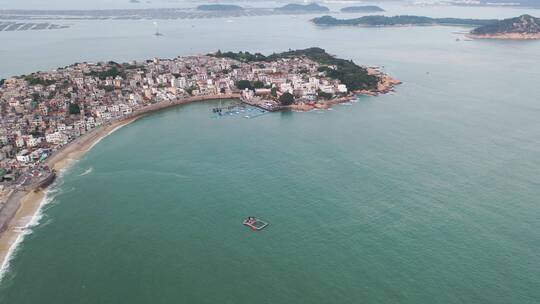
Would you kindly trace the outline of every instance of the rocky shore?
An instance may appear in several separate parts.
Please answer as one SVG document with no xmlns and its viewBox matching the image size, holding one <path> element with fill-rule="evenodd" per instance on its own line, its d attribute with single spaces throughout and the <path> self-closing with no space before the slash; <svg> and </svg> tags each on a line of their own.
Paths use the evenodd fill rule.
<svg viewBox="0 0 540 304">
<path fill-rule="evenodd" d="M 367 69 L 372 73 L 379 75 L 380 79 L 376 90 L 360 90 L 352 92 L 349 96 L 342 97 L 329 100 L 323 103 L 299 103 L 288 106 L 286 108 L 291 110 L 298 111 L 309 111 L 317 109 L 327 109 L 333 106 L 333 105 L 351 102 L 353 100 L 359 95 L 375 96 L 388 93 L 394 91 L 395 86 L 403 83 L 401 81 L 391 77 L 389 75 L 383 74 L 376 68 Z"/>
<path fill-rule="evenodd" d="M 536 40 L 540 39 L 540 33 L 502 33 L 498 34 L 486 34 L 482 35 L 478 34 L 467 34 L 466 37 L 473 39 L 490 39 L 511 40 Z"/>
</svg>

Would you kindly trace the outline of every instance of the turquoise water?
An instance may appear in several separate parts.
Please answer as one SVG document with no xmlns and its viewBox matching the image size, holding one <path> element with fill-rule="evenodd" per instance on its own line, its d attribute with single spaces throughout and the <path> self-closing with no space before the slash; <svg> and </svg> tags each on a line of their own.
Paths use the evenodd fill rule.
<svg viewBox="0 0 540 304">
<path fill-rule="evenodd" d="M 251 120 L 238 117 L 212 119 L 211 102 L 188 105 L 153 114 L 125 127 L 100 142 L 62 177 L 39 225 L 25 238 L 0 286 L 0 303 L 253 303 L 540 303 L 540 122 L 540 42 L 455 42 L 454 32 L 465 29 L 437 27 L 378 29 L 296 27 L 300 20 L 274 17 L 274 27 L 264 24 L 264 35 L 240 31 L 254 18 L 239 19 L 225 26 L 240 30 L 226 39 L 215 37 L 219 41 L 196 40 L 189 47 L 172 37 L 153 46 L 162 54 L 214 48 L 274 50 L 319 45 L 340 56 L 362 63 L 384 65 L 387 71 L 404 81 L 395 94 L 360 98 L 357 103 L 328 111 L 268 114 Z M 247 215 L 259 216 L 271 224 L 266 230 L 254 233 L 240 224 Z M 151 48 L 125 48 L 129 58 L 147 56 Z M 194 29 L 209 38 L 219 23 Z M 298 32 L 288 31 L 281 38 L 273 29 L 299 28 Z M 130 35 L 123 43 L 134 46 L 144 44 Z M 75 47 L 65 52 L 76 58 Z M 114 56 L 122 56 L 113 42 Z M 87 56 L 104 56 L 104 51 Z"/>
</svg>

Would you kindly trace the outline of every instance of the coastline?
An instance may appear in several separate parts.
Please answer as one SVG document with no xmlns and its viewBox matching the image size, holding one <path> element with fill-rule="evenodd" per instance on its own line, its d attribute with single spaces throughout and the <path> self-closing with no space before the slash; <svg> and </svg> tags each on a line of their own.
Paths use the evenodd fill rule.
<svg viewBox="0 0 540 304">
<path fill-rule="evenodd" d="M 39 218 L 40 211 L 47 199 L 47 191 L 48 187 L 41 189 L 16 190 L 11 194 L 2 210 L 9 209 L 0 220 L 6 226 L 5 230 L 0 233 L 0 280 L 9 266 L 9 262 L 16 248 L 22 241 L 29 228 L 34 225 Z M 141 117 L 139 116 L 129 119 L 116 121 L 106 126 L 94 130 L 78 138 L 70 143 L 46 160 L 47 164 L 58 172 L 65 170 L 73 163 L 73 160 L 78 160 L 98 142 L 118 129 L 132 122 Z"/>
<path fill-rule="evenodd" d="M 6 202 L 0 211 L 0 227 L 6 227 L 0 234 L 0 281 L 9 267 L 9 263 L 16 249 L 23 239 L 29 228 L 34 225 L 39 218 L 41 209 L 46 204 L 48 186 L 41 189 L 37 187 L 25 190 L 15 190 L 10 195 Z M 46 165 L 58 172 L 61 172 L 69 168 L 73 161 L 79 159 L 92 149 L 97 143 L 115 131 L 151 113 L 159 111 L 164 109 L 194 102 L 224 99 L 240 99 L 239 94 L 230 94 L 226 95 L 214 95 L 202 96 L 180 99 L 170 102 L 165 102 L 153 104 L 134 111 L 131 115 L 112 121 L 107 124 L 94 129 L 70 142 L 60 149 L 56 151 L 45 160 Z"/>
<path fill-rule="evenodd" d="M 300 103 L 292 105 L 286 107 L 287 109 L 295 111 L 304 112 L 311 111 L 317 109 L 328 109 L 335 105 L 340 104 L 347 103 L 352 101 L 361 95 L 368 96 L 377 96 L 382 94 L 386 94 L 394 91 L 395 86 L 402 84 L 400 80 L 393 78 L 386 74 L 379 74 L 376 70 L 371 70 L 371 73 L 376 73 L 381 77 L 381 81 L 378 85 L 376 90 L 360 90 L 352 92 L 352 96 L 346 96 L 338 98 L 331 99 L 324 103 Z"/>
<path fill-rule="evenodd" d="M 539 40 L 540 38 L 540 33 L 533 33 L 529 34 L 525 33 L 508 33 L 492 34 L 488 34 L 482 35 L 469 33 L 469 34 L 464 35 L 468 38 L 473 39 L 483 39 L 506 40 Z"/>
<path fill-rule="evenodd" d="M 13 191 L 0 211 L 0 226 L 6 229 L 0 231 L 0 281 L 8 269 L 10 260 L 19 244 L 23 241 L 25 235 L 32 226 L 38 223 L 41 209 L 47 203 L 47 191 L 49 186 L 41 188 L 37 187 L 23 190 L 19 189 Z M 44 163 L 57 172 L 65 171 L 74 161 L 79 159 L 104 138 L 121 128 L 151 113 L 175 106 L 201 101 L 206 101 L 228 99 L 234 99 L 241 100 L 241 95 L 237 93 L 230 94 L 210 95 L 197 96 L 152 104 L 138 109 L 131 114 L 110 122 L 94 129 L 70 142 L 49 156 Z M 382 78 L 376 90 L 372 91 L 365 90 L 355 91 L 354 95 L 330 100 L 324 104 L 313 105 L 309 104 L 300 104 L 286 107 L 290 110 L 309 111 L 317 108 L 326 109 L 338 104 L 349 102 L 358 95 L 367 95 L 374 96 L 391 92 L 396 85 L 401 84 L 400 81 L 385 74 L 379 74 Z"/>
</svg>

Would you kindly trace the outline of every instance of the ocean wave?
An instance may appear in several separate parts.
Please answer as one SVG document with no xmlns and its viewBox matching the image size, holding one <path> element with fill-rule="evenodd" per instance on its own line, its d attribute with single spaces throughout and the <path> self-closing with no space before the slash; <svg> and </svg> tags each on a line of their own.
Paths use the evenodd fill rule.
<svg viewBox="0 0 540 304">
<path fill-rule="evenodd" d="M 84 176 L 89 174 L 93 172 L 93 167 L 91 167 L 89 168 L 82 173 L 78 175 L 80 176 Z"/>
<path fill-rule="evenodd" d="M 23 226 L 15 227 L 13 230 L 18 234 L 14 242 L 11 244 L 9 249 L 4 260 L 0 266 L 0 282 L 4 279 L 9 270 L 10 264 L 24 240 L 25 237 L 33 232 L 32 228 L 33 228 L 39 225 L 44 216 L 43 211 L 44 207 L 53 201 L 56 196 L 55 194 L 51 195 L 50 191 L 46 191 L 45 195 L 41 201 L 37 210 L 34 214 L 25 218 L 21 219 L 21 221 L 27 223 Z"/>
</svg>

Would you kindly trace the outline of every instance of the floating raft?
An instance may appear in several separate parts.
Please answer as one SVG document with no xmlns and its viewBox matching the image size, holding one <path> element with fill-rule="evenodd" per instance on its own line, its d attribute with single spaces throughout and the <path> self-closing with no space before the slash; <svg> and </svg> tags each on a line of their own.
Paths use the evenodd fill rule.
<svg viewBox="0 0 540 304">
<path fill-rule="evenodd" d="M 243 225 L 250 227 L 253 231 L 257 231 L 261 230 L 265 228 L 269 225 L 268 223 L 262 220 L 258 219 L 254 217 L 248 217 L 243 221 Z"/>
</svg>

